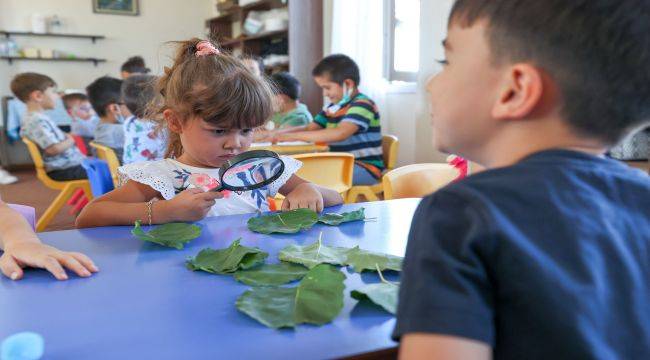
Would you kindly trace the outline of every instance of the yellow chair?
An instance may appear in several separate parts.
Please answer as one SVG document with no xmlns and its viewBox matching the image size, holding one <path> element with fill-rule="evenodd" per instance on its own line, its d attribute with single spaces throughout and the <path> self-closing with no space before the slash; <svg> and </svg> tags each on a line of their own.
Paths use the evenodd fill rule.
<svg viewBox="0 0 650 360">
<path fill-rule="evenodd" d="M 345 200 L 346 194 L 352 186 L 352 175 L 354 167 L 354 156 L 349 153 L 326 152 L 324 153 L 313 153 L 293 155 L 292 157 L 302 162 L 302 166 L 296 173 L 296 175 L 306 180 L 315 184 L 335 190 L 341 194 Z M 284 197 L 278 194 L 275 199 L 277 209 L 281 209 L 281 202 Z"/>
<path fill-rule="evenodd" d="M 120 162 L 114 150 L 107 146 L 94 142 L 90 142 L 90 146 L 96 149 L 97 157 L 107 162 L 113 180 L 115 188 L 118 186 L 118 169 L 120 165 Z"/>
<path fill-rule="evenodd" d="M 39 219 L 36 226 L 36 231 L 43 231 L 56 215 L 67 201 L 78 189 L 82 189 L 89 200 L 93 199 L 88 180 L 58 181 L 54 180 L 47 175 L 41 153 L 37 145 L 29 139 L 21 138 L 26 145 L 35 165 L 37 177 L 45 186 L 51 189 L 60 191 L 57 196 Z"/>
<path fill-rule="evenodd" d="M 382 180 L 385 200 L 407 198 L 420 198 L 432 193 L 450 183 L 459 176 L 459 171 L 454 167 L 444 163 L 426 163 L 424 164 L 415 164 L 402 167 L 390 171 L 383 176 Z"/>
<path fill-rule="evenodd" d="M 384 135 L 382 138 L 382 147 L 384 163 L 386 167 L 386 171 L 389 171 L 395 168 L 397 161 L 399 146 L 399 141 L 397 137 L 393 135 Z M 367 201 L 375 201 L 379 200 L 377 195 L 383 193 L 383 186 L 381 180 L 378 184 L 367 186 L 353 186 L 350 190 L 346 202 L 348 203 L 352 203 L 356 202 L 359 196 L 363 195 Z"/>
</svg>

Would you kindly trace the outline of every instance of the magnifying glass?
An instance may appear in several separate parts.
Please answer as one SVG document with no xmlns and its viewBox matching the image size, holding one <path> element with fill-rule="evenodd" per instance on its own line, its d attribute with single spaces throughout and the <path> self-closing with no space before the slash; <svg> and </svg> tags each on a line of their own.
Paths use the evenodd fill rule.
<svg viewBox="0 0 650 360">
<path fill-rule="evenodd" d="M 247 191 L 257 189 L 265 186 L 277 180 L 284 173 L 285 166 L 283 162 L 275 152 L 264 150 L 254 150 L 240 154 L 225 162 L 220 169 L 219 174 L 221 185 L 211 190 L 218 191 L 229 190 L 237 192 Z"/>
</svg>

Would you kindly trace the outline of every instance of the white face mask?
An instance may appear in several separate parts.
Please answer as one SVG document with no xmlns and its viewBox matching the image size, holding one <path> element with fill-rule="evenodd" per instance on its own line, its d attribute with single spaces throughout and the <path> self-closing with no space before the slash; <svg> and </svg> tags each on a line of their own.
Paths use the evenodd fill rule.
<svg viewBox="0 0 650 360">
<path fill-rule="evenodd" d="M 332 103 L 325 105 L 323 109 L 326 113 L 331 114 L 333 114 L 337 112 L 341 109 L 343 105 L 347 104 L 351 99 L 352 89 L 348 88 L 348 87 L 344 82 L 343 87 L 343 96 L 340 101 L 336 104 L 332 104 Z"/>
</svg>

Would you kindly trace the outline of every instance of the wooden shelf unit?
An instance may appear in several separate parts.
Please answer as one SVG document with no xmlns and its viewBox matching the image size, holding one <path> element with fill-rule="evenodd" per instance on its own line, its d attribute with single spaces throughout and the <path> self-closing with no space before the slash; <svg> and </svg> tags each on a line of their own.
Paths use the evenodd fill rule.
<svg viewBox="0 0 650 360">
<path fill-rule="evenodd" d="M 322 107 L 322 96 L 321 91 L 314 82 L 311 76 L 311 70 L 323 56 L 323 0 L 262 0 L 243 6 L 233 6 L 222 14 L 206 20 L 205 25 L 209 29 L 210 38 L 218 44 L 222 49 L 232 52 L 240 52 L 247 55 L 261 56 L 262 49 L 269 43 L 286 39 L 288 46 L 289 64 L 284 64 L 271 67 L 269 71 L 288 71 L 298 78 L 302 86 L 302 94 L 301 101 L 307 105 L 312 113 L 317 113 Z M 244 35 L 243 28 L 244 21 L 251 11 L 265 11 L 287 7 L 289 16 L 289 23 L 288 30 L 265 32 L 253 35 Z M 239 32 L 234 31 L 239 22 Z"/>
</svg>

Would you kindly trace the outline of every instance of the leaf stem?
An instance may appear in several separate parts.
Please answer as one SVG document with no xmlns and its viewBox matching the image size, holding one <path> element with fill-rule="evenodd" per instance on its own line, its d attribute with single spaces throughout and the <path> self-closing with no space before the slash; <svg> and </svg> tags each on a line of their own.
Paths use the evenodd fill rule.
<svg viewBox="0 0 650 360">
<path fill-rule="evenodd" d="M 375 262 L 375 266 L 380 278 L 383 284 L 384 283 L 392 285 L 397 286 L 397 284 L 386 280 L 383 276 L 383 275 L 380 269 L 378 264 L 376 263 Z"/>
</svg>

